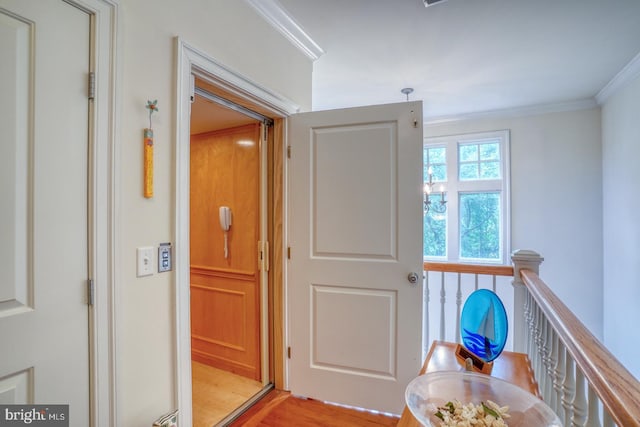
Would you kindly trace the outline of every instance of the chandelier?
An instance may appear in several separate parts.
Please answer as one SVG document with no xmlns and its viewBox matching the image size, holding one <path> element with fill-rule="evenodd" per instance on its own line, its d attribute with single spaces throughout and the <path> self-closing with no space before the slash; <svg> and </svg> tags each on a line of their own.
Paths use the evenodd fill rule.
<svg viewBox="0 0 640 427">
<path fill-rule="evenodd" d="M 424 213 L 427 214 L 431 211 L 436 214 L 440 215 L 445 213 L 447 208 L 446 203 L 445 196 L 444 185 L 440 184 L 439 192 L 435 192 L 432 190 L 434 185 L 433 180 L 432 168 L 430 166 L 428 169 L 428 181 L 424 185 L 424 199 L 423 197 L 424 205 Z M 440 197 L 439 200 L 433 201 L 431 199 L 439 193 Z"/>
</svg>

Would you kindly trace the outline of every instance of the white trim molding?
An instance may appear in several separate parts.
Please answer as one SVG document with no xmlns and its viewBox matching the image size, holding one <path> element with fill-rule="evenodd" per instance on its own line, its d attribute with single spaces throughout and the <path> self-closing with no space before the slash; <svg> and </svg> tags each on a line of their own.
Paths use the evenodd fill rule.
<svg viewBox="0 0 640 427">
<path fill-rule="evenodd" d="M 466 113 L 455 115 L 434 117 L 430 118 L 426 117 L 424 123 L 425 127 L 435 125 L 468 120 L 485 119 L 528 116 L 562 112 L 575 111 L 590 109 L 598 107 L 598 104 L 594 98 L 588 98 L 579 100 L 556 103 L 517 107 L 497 110 L 492 110 Z"/>
<path fill-rule="evenodd" d="M 190 118 L 192 73 L 211 83 L 258 106 L 264 107 L 275 117 L 286 117 L 299 111 L 299 106 L 284 97 L 261 86 L 227 67 L 176 37 L 177 64 L 176 77 L 176 129 L 174 165 L 175 181 L 174 231 L 175 251 L 175 277 L 176 361 L 175 374 L 176 394 L 175 399 L 180 410 L 178 416 L 178 426 L 192 426 L 191 338 L 190 321 L 190 252 L 189 248 L 190 216 L 189 208 L 190 202 Z"/>
<path fill-rule="evenodd" d="M 599 105 L 601 105 L 606 102 L 608 98 L 631 81 L 640 76 L 640 53 L 638 53 L 621 71 L 617 73 L 611 81 L 601 89 L 595 97 Z"/>
<path fill-rule="evenodd" d="M 89 309 L 90 399 L 90 426 L 95 427 L 108 427 L 120 425 L 117 414 L 117 314 L 117 287 L 120 264 L 118 245 L 119 226 L 117 222 L 119 188 L 118 183 L 117 104 L 117 51 L 118 0 L 63 0 L 83 10 L 91 16 L 92 48 L 91 67 L 95 74 L 96 91 L 91 112 L 89 137 L 91 145 L 89 161 L 90 178 L 89 221 L 90 225 L 89 272 L 95 286 L 94 304 Z"/>
<path fill-rule="evenodd" d="M 277 0 L 244 0 L 253 8 L 271 25 L 288 39 L 291 43 L 312 60 L 314 61 L 324 54 L 324 50 L 314 41 Z"/>
<path fill-rule="evenodd" d="M 250 97 L 252 103 L 264 108 L 277 111 L 281 115 L 289 115 L 300 111 L 300 107 L 288 99 L 274 92 L 247 78 L 217 61 L 198 49 L 183 42 L 177 37 L 178 42 L 181 43 L 178 47 L 178 53 L 182 52 L 189 64 L 182 64 L 189 68 L 188 75 L 193 74 L 206 80 L 212 81 L 219 87 L 235 95 L 242 97 Z M 179 62 L 183 59 L 179 56 L 178 60 Z"/>
</svg>

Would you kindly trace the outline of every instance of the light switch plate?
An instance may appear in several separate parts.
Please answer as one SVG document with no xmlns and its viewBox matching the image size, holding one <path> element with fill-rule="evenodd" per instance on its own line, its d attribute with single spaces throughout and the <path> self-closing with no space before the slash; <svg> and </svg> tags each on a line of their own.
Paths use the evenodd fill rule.
<svg viewBox="0 0 640 427">
<path fill-rule="evenodd" d="M 138 247 L 137 250 L 137 277 L 141 277 L 151 275 L 153 274 L 153 269 L 154 261 L 153 263 L 154 255 L 154 247 Z"/>
</svg>

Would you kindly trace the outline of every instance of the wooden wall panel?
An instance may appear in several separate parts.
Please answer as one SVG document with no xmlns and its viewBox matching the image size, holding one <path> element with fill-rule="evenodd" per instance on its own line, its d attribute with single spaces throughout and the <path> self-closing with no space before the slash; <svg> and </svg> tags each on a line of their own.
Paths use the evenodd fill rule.
<svg viewBox="0 0 640 427">
<path fill-rule="evenodd" d="M 256 271 L 257 261 L 258 214 L 259 176 L 259 124 L 255 124 L 227 130 L 195 135 L 191 139 L 191 220 L 190 233 L 191 265 L 232 270 L 247 273 Z M 232 225 L 228 235 L 229 245 L 229 257 L 225 260 L 223 252 L 223 232 L 219 224 L 218 210 L 219 206 L 229 206 L 232 211 Z"/>
<path fill-rule="evenodd" d="M 259 337 L 255 328 L 259 323 L 257 307 L 259 298 L 254 276 L 220 272 L 215 270 L 192 268 L 191 279 L 192 359 L 225 370 L 260 381 L 260 364 Z"/>
<path fill-rule="evenodd" d="M 190 216 L 192 359 L 255 379 L 260 380 L 260 357 L 259 338 L 260 324 L 259 307 L 260 295 L 258 270 L 257 247 L 259 236 L 259 147 L 260 125 L 256 124 L 196 135 L 191 137 Z M 220 206 L 230 206 L 232 213 L 232 224 L 228 234 L 228 258 L 224 258 L 224 234 L 219 223 L 218 210 Z"/>
</svg>

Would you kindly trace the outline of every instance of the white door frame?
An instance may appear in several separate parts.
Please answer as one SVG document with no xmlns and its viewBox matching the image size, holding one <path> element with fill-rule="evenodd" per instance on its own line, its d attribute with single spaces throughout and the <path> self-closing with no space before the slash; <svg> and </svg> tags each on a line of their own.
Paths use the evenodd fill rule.
<svg viewBox="0 0 640 427">
<path fill-rule="evenodd" d="M 177 68 L 176 94 L 177 98 L 176 118 L 175 177 L 176 191 L 174 217 L 176 317 L 176 367 L 175 372 L 176 400 L 180 409 L 178 425 L 192 425 L 191 335 L 190 324 L 190 286 L 189 216 L 190 154 L 190 119 L 192 74 L 196 74 L 223 89 L 241 98 L 266 109 L 276 117 L 286 117 L 299 111 L 299 107 L 294 103 L 228 68 L 203 52 L 188 44 L 180 38 L 176 36 Z"/>
<path fill-rule="evenodd" d="M 119 183 L 118 178 L 118 147 L 116 143 L 117 118 L 116 111 L 116 97 L 117 93 L 116 70 L 117 45 L 116 41 L 118 6 L 118 0 L 62 0 L 90 14 L 92 52 L 90 63 L 95 75 L 95 98 L 90 106 L 89 129 L 89 193 L 88 222 L 89 226 L 88 265 L 89 276 L 95 284 L 94 303 L 89 312 L 90 402 L 90 422 L 92 427 L 108 427 L 120 424 L 117 416 L 116 337 L 116 285 L 119 281 L 120 261 L 117 248 L 119 241 L 117 234 L 120 228 L 117 221 Z"/>
</svg>

